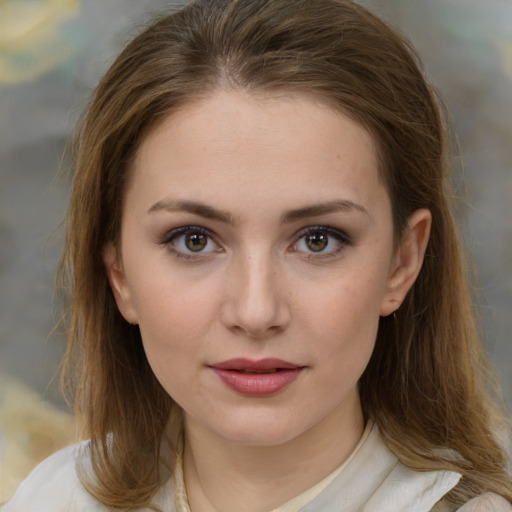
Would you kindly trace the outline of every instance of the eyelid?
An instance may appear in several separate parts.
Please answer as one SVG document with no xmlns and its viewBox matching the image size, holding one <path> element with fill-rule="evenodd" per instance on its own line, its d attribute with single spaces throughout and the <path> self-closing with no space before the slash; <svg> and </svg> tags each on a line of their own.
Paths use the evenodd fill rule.
<svg viewBox="0 0 512 512">
<path fill-rule="evenodd" d="M 174 256 L 186 259 L 196 259 L 205 257 L 216 250 L 210 251 L 186 252 L 179 249 L 173 244 L 173 240 L 191 233 L 198 233 L 207 236 L 217 248 L 221 248 L 220 244 L 217 242 L 215 234 L 209 230 L 201 226 L 195 225 L 187 225 L 172 229 L 166 232 L 162 238 L 158 240 L 158 244 L 165 246 Z"/>
<path fill-rule="evenodd" d="M 352 243 L 351 237 L 344 231 L 338 228 L 333 227 L 328 225 L 314 225 L 312 226 L 308 226 L 299 231 L 298 236 L 301 237 L 305 235 L 315 233 L 321 231 L 325 232 L 329 235 L 333 236 L 337 239 L 345 243 Z"/>
<path fill-rule="evenodd" d="M 203 258 L 209 255 L 213 252 L 219 252 L 223 251 L 222 245 L 218 241 L 216 234 L 204 227 L 199 225 L 186 225 L 171 229 L 156 241 L 158 244 L 166 247 L 174 256 L 187 259 L 198 259 Z M 290 248 L 291 252 L 298 252 L 307 254 L 308 258 L 326 258 L 334 256 L 341 252 L 345 247 L 353 244 L 352 238 L 344 230 L 327 225 L 311 225 L 300 229 L 293 237 L 294 241 Z M 218 249 L 206 251 L 189 252 L 181 250 L 172 243 L 174 239 L 190 233 L 198 233 L 207 236 Z M 329 237 L 334 239 L 339 246 L 331 250 L 314 252 L 314 251 L 297 250 L 297 245 L 301 239 L 309 234 L 319 233 L 317 232 L 323 232 Z"/>
<path fill-rule="evenodd" d="M 303 228 L 295 234 L 295 241 L 292 245 L 292 252 L 302 252 L 307 255 L 308 259 L 315 258 L 329 258 L 338 255 L 344 248 L 353 244 L 352 238 L 343 230 L 326 225 L 316 225 Z M 333 250 L 327 251 L 319 251 L 316 253 L 313 251 L 300 251 L 296 249 L 297 245 L 302 238 L 310 234 L 319 233 L 317 232 L 322 232 L 335 239 L 339 246 Z"/>
<path fill-rule="evenodd" d="M 159 243 L 164 244 L 170 243 L 173 239 L 180 235 L 186 234 L 191 232 L 195 232 L 209 236 L 213 239 L 212 233 L 207 229 L 201 226 L 195 225 L 188 225 L 174 228 L 166 232 L 159 242 Z"/>
</svg>

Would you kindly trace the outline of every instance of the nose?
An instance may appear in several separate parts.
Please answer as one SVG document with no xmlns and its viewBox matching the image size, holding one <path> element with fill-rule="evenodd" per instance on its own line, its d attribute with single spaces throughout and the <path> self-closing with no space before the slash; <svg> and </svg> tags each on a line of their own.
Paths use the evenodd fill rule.
<svg viewBox="0 0 512 512">
<path fill-rule="evenodd" d="M 263 339 L 284 331 L 290 322 L 290 310 L 287 298 L 287 292 L 283 277 L 278 262 L 273 262 L 270 256 L 252 254 L 238 259 L 229 270 L 225 291 L 226 295 L 221 315 L 223 323 L 230 331 L 250 337 Z"/>
</svg>

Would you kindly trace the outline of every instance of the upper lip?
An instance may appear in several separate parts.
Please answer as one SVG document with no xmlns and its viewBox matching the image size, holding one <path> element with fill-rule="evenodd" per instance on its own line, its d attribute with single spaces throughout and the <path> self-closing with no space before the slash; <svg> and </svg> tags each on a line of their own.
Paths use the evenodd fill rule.
<svg viewBox="0 0 512 512">
<path fill-rule="evenodd" d="M 208 365 L 212 368 L 222 370 L 253 371 L 265 371 L 277 369 L 295 369 L 302 368 L 303 366 L 276 358 L 267 358 L 255 360 L 244 358 L 236 358 Z"/>
</svg>

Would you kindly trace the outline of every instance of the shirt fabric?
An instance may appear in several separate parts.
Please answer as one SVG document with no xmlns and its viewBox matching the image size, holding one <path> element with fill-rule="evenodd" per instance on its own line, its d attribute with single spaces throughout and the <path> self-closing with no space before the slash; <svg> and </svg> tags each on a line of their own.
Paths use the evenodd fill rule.
<svg viewBox="0 0 512 512">
<path fill-rule="evenodd" d="M 416 472 L 401 464 L 396 457 L 385 445 L 376 426 L 369 423 L 360 441 L 348 459 L 332 473 L 316 485 L 271 512 L 454 512 L 443 500 L 444 496 L 457 485 L 461 475 L 451 471 Z M 76 462 L 87 463 L 88 442 L 82 442 L 59 451 L 41 463 L 20 486 L 11 501 L 0 508 L 1 512 L 108 512 L 107 508 L 87 493 L 81 484 L 76 471 Z M 154 496 L 154 503 L 164 512 L 190 512 L 183 476 L 182 452 L 178 450 L 173 479 L 167 481 Z M 505 499 L 493 494 L 487 494 L 469 501 L 458 512 L 512 512 L 512 507 Z M 149 512 L 148 508 L 139 512 Z"/>
</svg>

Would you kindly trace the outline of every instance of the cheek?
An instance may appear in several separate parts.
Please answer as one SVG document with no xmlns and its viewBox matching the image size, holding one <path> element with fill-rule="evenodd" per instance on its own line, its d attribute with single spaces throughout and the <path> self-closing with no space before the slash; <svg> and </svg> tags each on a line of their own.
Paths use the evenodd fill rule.
<svg viewBox="0 0 512 512">
<path fill-rule="evenodd" d="M 201 367 L 203 362 L 199 355 L 210 328 L 214 314 L 214 306 L 208 298 L 187 287 L 180 290 L 178 282 L 173 287 L 164 286 L 161 282 L 147 288 L 147 293 L 140 289 L 137 298 L 140 330 L 145 353 L 154 374 L 167 392 L 183 406 L 187 404 L 181 399 L 190 392 L 191 378 Z"/>
<path fill-rule="evenodd" d="M 179 279 L 166 280 L 156 279 L 141 286 L 132 287 L 137 290 L 133 297 L 135 307 L 138 313 L 140 329 L 146 352 L 150 359 L 162 357 L 175 360 L 184 353 L 193 351 L 199 341 L 204 338 L 217 314 L 217 307 L 215 301 L 215 294 L 204 285 L 188 282 L 183 282 Z"/>
<path fill-rule="evenodd" d="M 372 352 L 376 337 L 379 322 L 381 301 L 384 293 L 384 280 L 376 273 L 372 273 L 368 267 L 363 271 L 344 275 L 338 279 L 332 280 L 329 285 L 309 296 L 303 303 L 300 309 L 299 318 L 307 319 L 311 335 L 316 341 L 319 357 L 326 359 L 332 358 L 339 364 L 341 359 L 344 366 L 366 363 Z"/>
</svg>

